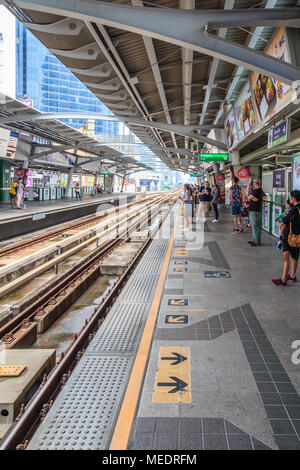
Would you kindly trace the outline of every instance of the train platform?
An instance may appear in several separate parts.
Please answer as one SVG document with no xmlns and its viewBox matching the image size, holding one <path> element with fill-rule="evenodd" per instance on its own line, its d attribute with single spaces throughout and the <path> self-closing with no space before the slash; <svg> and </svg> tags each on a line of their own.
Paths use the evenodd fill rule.
<svg viewBox="0 0 300 470">
<path fill-rule="evenodd" d="M 296 359 L 294 342 L 300 339 L 300 292 L 298 283 L 291 283 L 286 287 L 273 285 L 270 279 L 280 276 L 282 267 L 281 254 L 276 248 L 276 240 L 265 233 L 261 234 L 263 246 L 253 247 L 247 243 L 252 237 L 248 229 L 237 235 L 232 235 L 232 219 L 226 211 L 221 214 L 219 224 L 198 222 L 190 231 L 182 231 L 182 220 L 176 204 L 153 240 L 59 395 L 29 444 L 28 449 L 52 450 L 102 449 L 119 450 L 239 450 L 300 449 L 300 365 Z"/>
<path fill-rule="evenodd" d="M 113 204 L 115 205 L 133 201 L 138 193 L 121 193 L 116 193 L 104 194 L 100 196 L 84 198 L 81 200 L 68 199 L 49 201 L 26 201 L 24 210 L 12 209 L 9 203 L 5 203 L 0 204 L 0 241 L 9 238 L 22 235 L 31 231 L 37 230 L 81 217 L 94 214 L 101 208 L 102 209 L 109 207 Z"/>
</svg>

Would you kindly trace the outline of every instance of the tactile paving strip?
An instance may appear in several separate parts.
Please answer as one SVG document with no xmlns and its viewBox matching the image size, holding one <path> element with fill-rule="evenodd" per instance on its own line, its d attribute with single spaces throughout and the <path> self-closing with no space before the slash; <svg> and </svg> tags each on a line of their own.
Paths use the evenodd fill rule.
<svg viewBox="0 0 300 470">
<path fill-rule="evenodd" d="M 110 440 L 118 410 L 127 384 L 127 378 L 130 372 L 133 358 L 126 356 L 122 357 L 110 356 L 85 356 L 80 361 L 71 377 L 58 397 L 49 413 L 28 446 L 28 450 L 99 450 L 107 448 Z"/>
<path fill-rule="evenodd" d="M 142 275 L 147 274 L 153 274 L 159 272 L 160 272 L 161 265 L 163 261 L 163 258 L 154 258 L 146 257 L 148 258 L 143 258 L 140 262 L 138 266 L 135 270 L 135 275 L 140 274 Z"/>
<path fill-rule="evenodd" d="M 121 295 L 120 296 L 120 300 L 141 302 L 142 301 L 146 302 L 150 302 L 152 298 L 153 294 L 153 290 L 155 287 L 158 279 L 158 275 L 151 274 L 147 275 L 143 274 L 139 275 L 135 275 L 133 274 L 128 282 L 125 287 Z"/>
<path fill-rule="evenodd" d="M 144 258 L 158 258 L 162 259 L 164 257 L 169 241 L 170 240 L 153 240 L 149 248 L 145 253 Z"/>
<path fill-rule="evenodd" d="M 122 353 L 133 353 L 136 349 L 138 345 L 138 340 L 141 335 L 144 319 L 148 311 L 147 304 L 143 303 L 137 304 L 131 304 L 120 303 L 114 310 L 113 315 L 109 315 L 95 336 L 92 342 L 86 350 L 86 354 L 91 355 L 89 354 Z"/>
</svg>

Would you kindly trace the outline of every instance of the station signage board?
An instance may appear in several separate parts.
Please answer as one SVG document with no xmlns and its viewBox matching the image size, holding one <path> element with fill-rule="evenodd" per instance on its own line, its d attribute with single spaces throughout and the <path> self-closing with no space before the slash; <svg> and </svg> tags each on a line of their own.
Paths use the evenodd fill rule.
<svg viewBox="0 0 300 470">
<path fill-rule="evenodd" d="M 288 141 L 289 133 L 289 120 L 286 120 L 281 123 L 273 128 L 268 132 L 268 148 L 272 148 L 276 146 L 284 143 Z"/>
<path fill-rule="evenodd" d="M 190 174 L 191 177 L 199 177 L 202 175 L 195 173 Z"/>
<path fill-rule="evenodd" d="M 108 172 L 101 172 L 100 175 L 102 175 L 107 176 L 111 174 Z"/>
<path fill-rule="evenodd" d="M 198 155 L 199 161 L 209 162 L 214 161 L 228 161 L 229 157 L 228 153 L 199 153 Z"/>
</svg>

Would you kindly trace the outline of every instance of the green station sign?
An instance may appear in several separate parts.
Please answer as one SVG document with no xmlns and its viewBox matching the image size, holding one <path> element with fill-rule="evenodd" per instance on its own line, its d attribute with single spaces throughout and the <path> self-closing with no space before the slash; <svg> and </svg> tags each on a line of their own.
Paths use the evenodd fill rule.
<svg viewBox="0 0 300 470">
<path fill-rule="evenodd" d="M 196 173 L 194 174 L 190 174 L 190 177 L 200 177 L 201 175 Z"/>
<path fill-rule="evenodd" d="M 229 157 L 228 153 L 198 153 L 199 161 L 203 161 L 207 162 L 214 161 L 228 161 Z"/>
<path fill-rule="evenodd" d="M 110 174 L 109 172 L 102 172 L 104 173 L 100 173 L 100 175 L 105 175 L 103 176 L 107 175 L 111 175 Z"/>
</svg>

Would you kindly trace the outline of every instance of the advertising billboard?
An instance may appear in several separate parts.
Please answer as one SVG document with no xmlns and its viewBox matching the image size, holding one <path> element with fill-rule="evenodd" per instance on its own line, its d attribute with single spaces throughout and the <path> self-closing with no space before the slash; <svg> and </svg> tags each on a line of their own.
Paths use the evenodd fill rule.
<svg viewBox="0 0 300 470">
<path fill-rule="evenodd" d="M 142 190 L 151 191 L 155 191 L 159 190 L 159 182 L 158 180 L 150 179 L 140 179 L 139 182 L 140 187 L 141 185 Z"/>
<path fill-rule="evenodd" d="M 236 119 L 237 130 L 238 136 L 239 141 L 246 137 L 249 133 L 257 124 L 253 103 L 251 91 L 250 81 L 248 81 L 242 90 L 234 104 L 234 111 Z"/>
<path fill-rule="evenodd" d="M 237 129 L 235 121 L 234 112 L 233 108 L 232 108 L 225 119 L 225 129 L 226 141 L 229 149 L 236 145 L 238 142 L 238 138 Z"/>
<path fill-rule="evenodd" d="M 293 155 L 292 166 L 292 190 L 300 190 L 300 154 L 295 154 Z"/>
<path fill-rule="evenodd" d="M 260 73 L 254 72 L 251 76 L 251 85 L 255 98 L 255 103 L 257 111 L 259 123 L 269 119 L 286 106 L 293 100 L 296 98 L 296 93 L 292 86 L 285 84 L 280 81 L 264 75 Z M 274 38 L 264 53 L 285 62 L 291 63 L 291 60 L 286 32 L 284 27 L 281 27 L 276 34 Z"/>
<path fill-rule="evenodd" d="M 7 148 L 10 135 L 10 131 L 9 130 L 0 128 L 0 157 L 6 157 Z"/>
<path fill-rule="evenodd" d="M 6 157 L 11 158 L 13 159 L 15 155 L 18 141 L 18 133 L 13 131 L 11 131 L 10 134 L 7 147 L 6 153 Z"/>
</svg>

